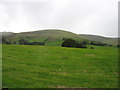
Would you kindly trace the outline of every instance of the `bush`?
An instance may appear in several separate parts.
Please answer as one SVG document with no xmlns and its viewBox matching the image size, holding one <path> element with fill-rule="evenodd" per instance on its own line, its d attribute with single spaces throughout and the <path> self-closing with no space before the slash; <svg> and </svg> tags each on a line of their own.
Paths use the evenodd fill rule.
<svg viewBox="0 0 120 90">
<path fill-rule="evenodd" d="M 92 45 L 101 46 L 106 46 L 108 44 L 99 42 L 93 41 L 92 40 L 90 44 Z"/>
<path fill-rule="evenodd" d="M 118 48 L 120 48 L 120 45 L 117 45 Z"/>
<path fill-rule="evenodd" d="M 90 49 L 94 49 L 94 47 L 90 47 Z"/>
<path fill-rule="evenodd" d="M 21 39 L 19 41 L 20 46 L 21 45 L 44 45 L 44 42 L 28 42 L 27 40 Z"/>
<path fill-rule="evenodd" d="M 88 43 L 89 42 L 85 40 L 81 42 L 83 45 L 87 45 Z"/>
<path fill-rule="evenodd" d="M 14 44 L 16 44 L 15 40 L 13 43 Z"/>
<path fill-rule="evenodd" d="M 62 47 L 70 47 L 83 48 L 87 48 L 87 46 L 85 46 L 86 42 L 82 42 L 80 43 L 72 39 L 65 39 L 63 43 L 62 42 Z"/>
<path fill-rule="evenodd" d="M 6 41 L 6 44 L 11 44 L 10 41 Z"/>
<path fill-rule="evenodd" d="M 81 42 L 82 43 L 77 43 L 76 46 L 76 48 L 87 48 L 87 46 L 86 46 Z"/>
<path fill-rule="evenodd" d="M 112 46 L 114 45 L 107 44 L 107 46 Z"/>
<path fill-rule="evenodd" d="M 2 38 L 2 44 L 6 44 L 6 42 L 7 42 L 5 37 L 3 35 Z"/>
<path fill-rule="evenodd" d="M 62 43 L 62 47 L 76 47 L 76 41 L 72 39 L 67 39 Z"/>
<path fill-rule="evenodd" d="M 29 43 L 27 40 L 21 39 L 18 41 L 20 45 L 28 45 Z"/>
<path fill-rule="evenodd" d="M 28 44 L 30 45 L 44 45 L 44 42 L 32 42 L 30 43 Z"/>
</svg>

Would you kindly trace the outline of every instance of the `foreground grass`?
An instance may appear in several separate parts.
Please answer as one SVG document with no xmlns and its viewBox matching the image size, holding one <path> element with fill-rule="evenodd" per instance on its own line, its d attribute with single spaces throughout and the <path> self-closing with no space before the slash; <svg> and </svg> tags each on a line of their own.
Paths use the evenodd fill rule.
<svg viewBox="0 0 120 90">
<path fill-rule="evenodd" d="M 117 88 L 118 86 L 118 55 L 117 48 L 113 47 L 95 47 L 95 49 L 89 49 L 69 48 L 62 47 L 44 46 L 37 46 L 17 45 L 3 45 L 3 53 L 2 51 L 3 57 L 2 61 L 3 63 L 3 87 L 16 88 L 52 88 L 56 87 L 60 88 L 71 87 L 83 88 L 81 87 L 94 88 Z"/>
</svg>

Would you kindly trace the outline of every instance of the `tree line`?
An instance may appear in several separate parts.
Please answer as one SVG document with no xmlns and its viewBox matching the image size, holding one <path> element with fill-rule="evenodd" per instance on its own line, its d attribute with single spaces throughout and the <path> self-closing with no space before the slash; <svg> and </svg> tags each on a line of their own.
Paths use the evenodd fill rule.
<svg viewBox="0 0 120 90">
<path fill-rule="evenodd" d="M 90 41 L 84 40 L 80 42 L 72 39 L 62 39 L 64 40 L 62 44 L 62 47 L 69 47 L 82 48 L 87 48 L 87 45 L 91 45 L 100 46 L 112 46 L 112 45 L 100 42 L 94 41 Z M 92 49 L 94 49 L 94 47 L 89 47 Z M 117 47 L 120 47 L 120 45 L 117 45 Z"/>
<path fill-rule="evenodd" d="M 90 41 L 84 40 L 80 42 L 73 39 L 66 39 L 64 38 L 62 39 L 63 41 L 61 45 L 63 47 L 69 47 L 82 48 L 87 48 L 87 45 L 91 45 L 100 46 L 112 46 L 112 45 L 100 42 L 94 41 Z M 37 42 L 33 41 L 35 42 L 30 42 L 27 40 L 23 39 L 23 38 L 17 41 L 18 42 L 14 41 L 10 41 L 5 39 L 7 38 L 3 37 L 2 38 L 2 44 L 13 44 L 26 45 L 40 45 L 44 46 L 46 41 L 48 40 L 47 38 L 45 41 L 41 42 Z M 118 43 L 117 47 L 120 48 L 120 46 Z M 94 49 L 92 46 L 91 49 Z"/>
<path fill-rule="evenodd" d="M 85 41 L 79 42 L 72 39 L 65 39 L 62 44 L 62 47 L 69 47 L 82 48 L 87 48 L 86 44 L 88 43 Z"/>
<path fill-rule="evenodd" d="M 44 46 L 45 44 L 45 42 L 29 42 L 29 41 L 24 39 L 20 39 L 18 42 L 14 41 L 12 42 L 8 41 L 4 38 L 2 38 L 2 44 L 13 44 L 26 45 L 40 45 Z"/>
</svg>

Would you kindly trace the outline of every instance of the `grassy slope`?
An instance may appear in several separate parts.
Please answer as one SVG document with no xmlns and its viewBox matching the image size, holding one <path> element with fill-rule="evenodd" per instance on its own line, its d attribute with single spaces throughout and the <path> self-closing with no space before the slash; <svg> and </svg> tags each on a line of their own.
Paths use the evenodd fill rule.
<svg viewBox="0 0 120 90">
<path fill-rule="evenodd" d="M 77 40 L 81 40 L 79 36 L 79 35 L 66 31 L 54 29 L 49 29 L 51 30 L 42 30 L 31 32 L 16 33 L 14 33 L 12 37 L 8 37 L 8 39 L 10 39 L 12 41 L 17 41 L 22 38 L 23 38 L 31 42 L 36 41 L 42 42 L 46 40 L 47 38 L 47 40 L 46 44 L 49 45 L 49 43 L 54 42 L 59 43 L 57 42 L 61 43 L 61 40 L 64 38 L 72 38 Z"/>
<path fill-rule="evenodd" d="M 117 48 L 113 47 L 94 47 L 97 49 L 88 49 L 68 48 L 63 47 L 43 46 L 37 46 L 17 45 L 3 45 L 3 87 L 11 87 L 20 88 L 24 87 L 29 88 L 37 88 L 44 87 L 42 88 L 50 87 L 48 88 L 59 87 L 63 87 L 61 88 L 68 87 L 76 87 L 81 88 L 79 87 L 98 88 L 115 88 L 117 87 L 118 77 L 117 79 L 118 73 L 118 65 L 117 67 L 118 61 L 118 55 Z"/>
<path fill-rule="evenodd" d="M 90 40 L 103 42 L 114 45 L 117 45 L 118 41 L 117 42 L 117 38 L 108 38 L 100 36 L 95 35 L 91 35 L 81 34 L 80 35 L 70 32 L 62 30 L 54 29 L 48 29 L 46 30 L 41 30 L 30 32 L 15 33 L 7 32 L 3 32 L 3 36 L 9 35 L 8 40 L 12 41 L 12 42 L 16 41 L 17 43 L 19 40 L 19 39 L 23 38 L 29 41 L 30 42 L 37 41 L 42 42 L 46 40 L 47 38 L 47 42 L 45 44 L 49 46 L 50 45 L 57 46 L 61 45 L 61 43 L 63 38 L 72 38 L 76 40 L 79 40 L 80 41 L 85 39 Z M 0 35 L 1 37 L 1 32 Z M 0 41 L 1 43 L 1 39 Z"/>
<path fill-rule="evenodd" d="M 109 38 L 101 36 L 95 35 L 90 35 L 84 34 L 80 34 L 80 37 L 86 39 L 96 41 L 102 42 L 113 45 L 117 45 L 118 43 L 118 38 Z M 120 41 L 119 42 L 120 44 Z"/>
</svg>

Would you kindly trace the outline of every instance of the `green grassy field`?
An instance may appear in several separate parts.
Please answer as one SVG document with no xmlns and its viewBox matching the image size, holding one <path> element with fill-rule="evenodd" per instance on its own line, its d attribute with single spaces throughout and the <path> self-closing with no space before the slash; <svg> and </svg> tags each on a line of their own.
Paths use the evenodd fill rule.
<svg viewBox="0 0 120 90">
<path fill-rule="evenodd" d="M 3 45 L 2 48 L 3 49 L 2 54 L 2 59 L 3 69 L 2 67 L 3 73 L 3 78 L 2 76 L 3 82 L 3 87 L 14 88 L 66 88 L 70 87 L 85 88 L 117 88 L 118 86 L 118 51 L 116 47 L 101 47 L 96 46 L 95 49 L 90 49 L 70 48 L 63 47 L 47 46 L 39 46 L 19 45 Z"/>
</svg>

